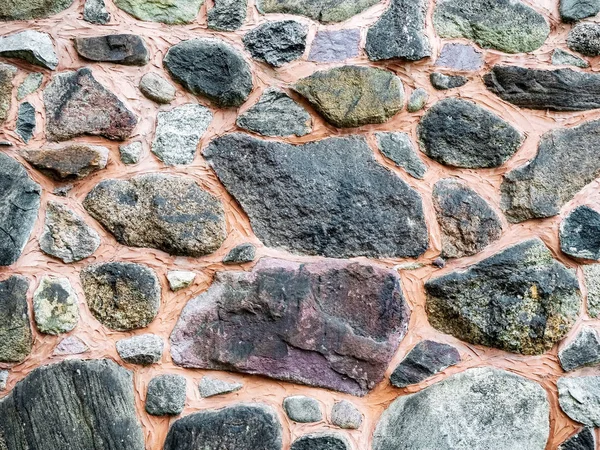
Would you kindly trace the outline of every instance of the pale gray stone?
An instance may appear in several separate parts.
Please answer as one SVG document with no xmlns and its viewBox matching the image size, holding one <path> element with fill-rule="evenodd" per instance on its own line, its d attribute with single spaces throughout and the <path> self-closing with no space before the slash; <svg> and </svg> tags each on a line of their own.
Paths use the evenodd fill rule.
<svg viewBox="0 0 600 450">
<path fill-rule="evenodd" d="M 174 86 L 162 77 L 154 72 L 151 72 L 144 75 L 141 79 L 139 84 L 139 88 L 143 95 L 159 104 L 170 104 L 175 98 L 176 94 L 176 90 Z"/>
<path fill-rule="evenodd" d="M 256 249 L 254 245 L 250 243 L 245 243 L 237 246 L 230 250 L 223 260 L 223 264 L 240 264 L 253 261 L 255 257 L 256 253 Z"/>
<path fill-rule="evenodd" d="M 173 374 L 167 374 L 154 377 L 148 384 L 147 393 L 145 404 L 145 411 L 151 415 L 160 416 L 179 415 L 185 407 L 186 393 L 186 380 L 184 376 Z"/>
<path fill-rule="evenodd" d="M 387 132 L 385 133 L 376 133 L 377 142 L 380 150 L 386 157 L 390 159 L 399 167 L 403 168 L 411 176 L 418 179 L 423 179 L 426 172 L 427 168 L 417 153 L 414 145 L 407 133 L 401 132 Z"/>
<path fill-rule="evenodd" d="M 407 107 L 408 112 L 416 112 L 422 109 L 425 105 L 429 97 L 428 92 L 422 88 L 418 88 L 413 91 L 409 99 Z"/>
<path fill-rule="evenodd" d="M 84 20 L 88 22 L 93 24 L 97 24 L 101 25 L 106 24 L 110 21 L 111 17 L 110 13 L 106 9 L 105 0 L 85 0 L 83 12 L 83 16 Z"/>
<path fill-rule="evenodd" d="M 17 100 L 21 100 L 30 94 L 38 90 L 43 82 L 44 77 L 42 73 L 30 73 L 21 84 L 18 88 L 17 93 Z"/>
<path fill-rule="evenodd" d="M 139 161 L 143 151 L 143 146 L 141 141 L 135 141 L 128 144 L 120 145 L 119 149 L 121 161 L 125 164 L 137 164 Z"/>
<path fill-rule="evenodd" d="M 208 376 L 204 376 L 201 380 L 199 384 L 199 389 L 201 397 L 206 398 L 218 395 L 230 393 L 240 390 L 243 386 L 241 383 L 235 382 L 229 382 Z"/>
<path fill-rule="evenodd" d="M 360 33 L 360 29 L 343 29 L 341 30 L 324 30 L 318 31 L 312 43 L 309 55 L 307 60 L 318 62 L 330 62 L 341 61 L 355 57 L 359 55 Z"/>
<path fill-rule="evenodd" d="M 430 74 L 430 80 L 433 87 L 438 90 L 446 90 L 456 88 L 464 85 L 469 81 L 466 77 L 459 75 L 446 75 L 438 72 L 434 72 Z"/>
<path fill-rule="evenodd" d="M 33 30 L 26 30 L 21 32 L 0 37 L 0 56 L 16 58 L 24 60 L 32 64 L 53 70 L 58 66 L 58 57 L 55 51 L 54 45 L 49 35 L 44 33 Z"/>
<path fill-rule="evenodd" d="M 153 334 L 143 334 L 128 338 L 119 340 L 116 344 L 117 351 L 119 355 L 124 361 L 132 364 L 149 365 L 159 362 L 162 356 L 164 348 L 164 343 L 161 337 Z"/>
<path fill-rule="evenodd" d="M 291 420 L 300 423 L 312 423 L 322 421 L 322 414 L 320 404 L 315 398 L 299 395 L 295 396 L 286 397 L 283 402 L 283 407 L 286 413 Z"/>
<path fill-rule="evenodd" d="M 90 348 L 79 338 L 75 336 L 68 336 L 63 338 L 60 342 L 55 348 L 53 352 L 53 356 L 59 356 L 79 354 L 86 353 Z"/>
<path fill-rule="evenodd" d="M 563 377 L 558 380 L 557 384 L 559 396 L 559 403 L 562 410 L 573 420 L 589 426 L 596 427 L 600 427 L 600 376 L 584 376 L 580 377 Z"/>
<path fill-rule="evenodd" d="M 170 271 L 167 273 L 167 277 L 169 284 L 171 290 L 175 292 L 191 285 L 195 279 L 197 275 L 193 272 L 176 270 L 174 271 Z"/>
<path fill-rule="evenodd" d="M 575 337 L 575 338 L 560 350 L 558 354 L 561 365 L 565 371 L 571 371 L 584 366 L 596 365 L 600 363 L 600 336 L 594 328 L 588 327 L 584 327 Z"/>
<path fill-rule="evenodd" d="M 42 333 L 56 335 L 68 332 L 75 328 L 79 320 L 79 314 L 78 299 L 76 294 L 67 278 L 58 278 L 47 276 L 43 276 L 39 285 L 34 293 L 33 300 L 33 306 L 35 322 L 38 330 Z"/>
<path fill-rule="evenodd" d="M 331 412 L 331 421 L 333 425 L 345 429 L 359 429 L 363 420 L 363 416 L 359 409 L 352 403 L 346 400 L 342 400 L 335 403 Z"/>
<path fill-rule="evenodd" d="M 484 63 L 483 55 L 472 46 L 458 43 L 448 43 L 443 46 L 439 58 L 435 61 L 435 65 L 452 69 L 464 71 L 475 71 L 480 70 Z"/>
</svg>

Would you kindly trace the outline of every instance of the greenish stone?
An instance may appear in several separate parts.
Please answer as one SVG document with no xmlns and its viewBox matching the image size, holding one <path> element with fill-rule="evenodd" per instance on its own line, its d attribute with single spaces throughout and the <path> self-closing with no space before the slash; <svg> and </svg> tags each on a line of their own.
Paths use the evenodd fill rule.
<svg viewBox="0 0 600 450">
<path fill-rule="evenodd" d="M 379 0 L 257 0 L 257 8 L 262 14 L 273 13 L 278 13 L 302 15 L 324 23 L 340 22 L 348 19 L 353 16 L 358 14 L 379 2 Z"/>
<path fill-rule="evenodd" d="M 17 100 L 21 100 L 30 94 L 38 90 L 41 85 L 43 81 L 43 73 L 30 73 L 21 84 L 18 88 L 17 93 Z"/>
<path fill-rule="evenodd" d="M 2 0 L 0 3 L 0 21 L 23 20 L 39 19 L 49 17 L 59 13 L 71 6 L 74 0 Z"/>
<path fill-rule="evenodd" d="M 170 24 L 183 24 L 192 22 L 198 14 L 200 8 L 205 0 L 115 0 L 115 5 L 136 18 L 144 21 L 159 22 Z"/>
</svg>

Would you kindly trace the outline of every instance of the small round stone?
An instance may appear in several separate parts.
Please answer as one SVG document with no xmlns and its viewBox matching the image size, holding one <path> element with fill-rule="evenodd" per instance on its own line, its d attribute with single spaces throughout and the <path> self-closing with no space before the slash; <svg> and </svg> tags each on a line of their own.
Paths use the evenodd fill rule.
<svg viewBox="0 0 600 450">
<path fill-rule="evenodd" d="M 363 415 L 354 404 L 346 400 L 342 400 L 334 404 L 331 414 L 331 421 L 335 426 L 346 429 L 359 429 L 363 420 Z"/>
<path fill-rule="evenodd" d="M 301 423 L 310 423 L 322 421 L 322 414 L 319 402 L 315 399 L 304 396 L 292 396 L 284 399 L 283 406 L 286 413 L 291 420 Z"/>
<path fill-rule="evenodd" d="M 170 103 L 175 99 L 176 91 L 174 86 L 158 74 L 150 72 L 144 75 L 140 81 L 139 88 L 143 95 L 159 104 L 166 104 Z"/>
<path fill-rule="evenodd" d="M 156 416 L 177 415 L 181 413 L 185 407 L 186 393 L 186 378 L 180 375 L 168 374 L 155 377 L 148 384 L 145 409 L 149 414 Z"/>
</svg>

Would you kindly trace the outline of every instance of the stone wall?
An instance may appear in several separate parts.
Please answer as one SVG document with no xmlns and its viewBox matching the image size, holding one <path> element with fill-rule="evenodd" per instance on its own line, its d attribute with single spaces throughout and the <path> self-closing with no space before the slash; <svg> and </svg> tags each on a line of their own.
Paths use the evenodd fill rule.
<svg viewBox="0 0 600 450">
<path fill-rule="evenodd" d="M 379 3 L 375 0 L 214 0 L 16 0 L 0 3 L 0 440 L 0 449 L 113 449 L 383 450 L 456 449 L 593 449 L 600 418 L 600 338 L 597 331 L 600 310 L 600 204 L 596 150 L 600 142 L 598 57 L 600 53 L 599 2 L 578 0 L 395 0 Z"/>
</svg>

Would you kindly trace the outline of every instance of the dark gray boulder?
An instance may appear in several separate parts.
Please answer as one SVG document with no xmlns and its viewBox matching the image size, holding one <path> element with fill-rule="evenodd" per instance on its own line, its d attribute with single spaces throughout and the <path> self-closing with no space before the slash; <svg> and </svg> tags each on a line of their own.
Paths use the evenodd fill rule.
<svg viewBox="0 0 600 450">
<path fill-rule="evenodd" d="M 289 450 L 351 450 L 351 446 L 346 438 L 341 435 L 330 433 L 316 433 L 314 434 L 304 435 L 294 441 Z"/>
<path fill-rule="evenodd" d="M 135 66 L 142 66 L 148 63 L 149 59 L 149 53 L 145 43 L 141 37 L 133 34 L 114 34 L 110 35 L 89 37 L 79 37 L 74 39 L 76 50 L 81 57 L 90 61 L 103 62 Z"/>
<path fill-rule="evenodd" d="M 223 260 L 223 264 L 240 264 L 253 261 L 255 258 L 256 252 L 256 248 L 253 244 L 249 243 L 245 243 L 237 246 L 230 250 Z"/>
<path fill-rule="evenodd" d="M 153 334 L 148 333 L 135 336 L 117 341 L 116 346 L 117 351 L 122 360 L 131 364 L 136 364 L 144 366 L 150 365 L 159 362 L 162 357 L 164 349 L 164 343 L 161 337 Z"/>
<path fill-rule="evenodd" d="M 594 328 L 588 327 L 584 327 L 574 338 L 574 339 L 561 349 L 558 354 L 560 363 L 563 369 L 568 372 L 584 366 L 588 366 L 600 364 L 600 336 Z"/>
<path fill-rule="evenodd" d="M 596 446 L 594 432 L 592 428 L 585 427 L 576 434 L 572 436 L 565 441 L 559 445 L 557 450 L 596 450 Z"/>
<path fill-rule="evenodd" d="M 414 144 L 407 133 L 401 132 L 380 132 L 376 134 L 377 142 L 380 150 L 386 157 L 390 159 L 399 167 L 403 168 L 411 176 L 418 179 L 423 179 L 427 170 L 426 166 L 416 152 Z"/>
<path fill-rule="evenodd" d="M 585 18 L 594 16 L 600 12 L 600 0 L 560 0 L 559 5 L 559 12 L 563 22 L 574 22 Z"/>
<path fill-rule="evenodd" d="M 243 38 L 244 46 L 254 59 L 265 62 L 274 67 L 280 67 L 302 56 L 306 47 L 307 27 L 297 21 L 289 20 L 284 21 L 267 22 L 245 34 Z"/>
<path fill-rule="evenodd" d="M 567 44 L 570 49 L 586 56 L 596 56 L 600 55 L 600 25 L 593 23 L 582 23 L 576 25 L 571 29 L 567 38 Z"/>
<path fill-rule="evenodd" d="M 25 102 L 19 105 L 17 117 L 16 128 L 15 132 L 19 135 L 24 143 L 28 143 L 33 136 L 36 126 L 36 113 L 35 108 L 30 102 Z"/>
<path fill-rule="evenodd" d="M 586 206 L 579 206 L 570 212 L 563 220 L 560 225 L 559 234 L 561 250 L 570 256 L 577 258 L 599 260 L 600 258 L 600 212 Z"/>
<path fill-rule="evenodd" d="M 591 427 L 600 427 L 600 376 L 581 376 L 579 377 L 565 377 L 559 378 L 557 383 L 559 404 L 564 413 L 570 418 L 575 421 Z"/>
<path fill-rule="evenodd" d="M 21 362 L 28 356 L 32 349 L 33 341 L 31 326 L 29 320 L 29 309 L 27 301 L 27 291 L 29 286 L 29 282 L 26 278 L 19 276 L 12 276 L 9 278 L 0 282 L 0 297 L 2 300 L 0 303 L 0 362 Z M 0 432 L 0 445 L 2 442 L 2 435 Z M 2 421 L 0 421 L 0 431 L 2 428 Z M 0 403 L 0 413 L 2 408 L 2 403 Z"/>
<path fill-rule="evenodd" d="M 186 380 L 184 376 L 172 374 L 167 374 L 154 377 L 148 384 L 145 406 L 146 413 L 156 416 L 178 415 L 182 412 L 185 406 L 186 396 Z"/>
<path fill-rule="evenodd" d="M 357 256 L 381 257 L 386 256 L 406 257 L 421 255 L 429 245 L 420 196 L 398 177 L 377 163 L 363 137 L 333 138 L 298 146 L 277 142 L 264 141 L 240 134 L 230 134 L 213 140 L 204 151 L 205 157 L 227 189 L 240 204 L 248 215 L 254 232 L 266 245 L 304 254 L 314 254 L 338 258 Z"/>
<path fill-rule="evenodd" d="M 247 5 L 247 0 L 215 0 L 214 7 L 209 10 L 207 14 L 208 20 L 208 28 L 221 31 L 234 31 L 240 28 L 246 18 L 248 3 Z"/>
<path fill-rule="evenodd" d="M 258 11 L 264 14 L 273 13 L 278 13 L 302 15 L 321 22 L 326 23 L 339 22 L 344 21 L 355 15 L 376 4 L 379 0 L 330 0 L 326 1 L 320 0 L 257 0 L 257 7 Z"/>
<path fill-rule="evenodd" d="M 430 74 L 430 81 L 433 87 L 438 90 L 444 90 L 453 89 L 465 85 L 468 81 L 467 77 L 460 75 L 446 75 L 439 72 L 434 72 Z"/>
</svg>

